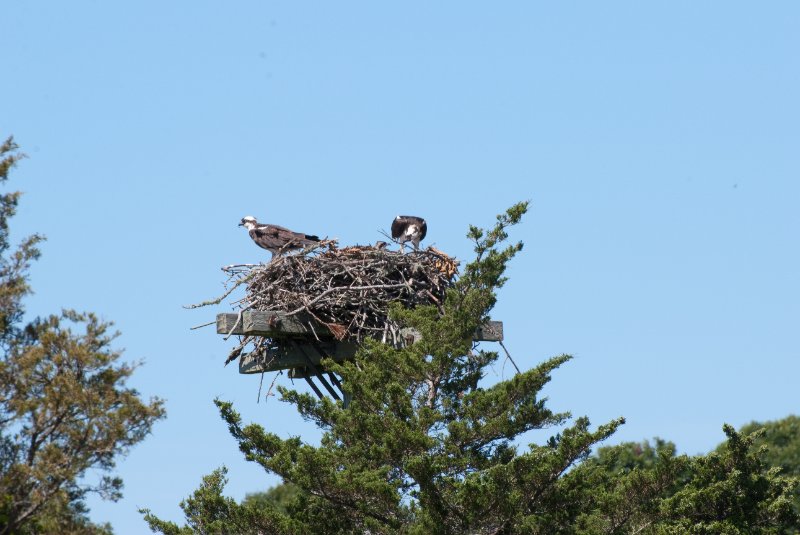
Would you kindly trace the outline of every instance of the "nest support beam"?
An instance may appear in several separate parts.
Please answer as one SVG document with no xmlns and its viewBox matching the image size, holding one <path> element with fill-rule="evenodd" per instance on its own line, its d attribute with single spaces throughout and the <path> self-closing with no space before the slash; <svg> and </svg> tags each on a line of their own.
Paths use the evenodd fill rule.
<svg viewBox="0 0 800 535">
<path fill-rule="evenodd" d="M 300 315 L 292 315 L 275 311 L 244 311 L 240 313 L 219 313 L 216 319 L 217 333 L 225 335 L 258 336 L 280 340 L 279 344 L 267 351 L 252 352 L 239 357 L 239 370 L 242 375 L 282 370 L 289 370 L 289 378 L 304 379 L 319 397 L 323 397 L 323 393 L 313 380 L 317 378 L 326 391 L 336 400 L 344 399 L 345 406 L 349 405 L 349 397 L 344 391 L 340 380 L 332 373 L 325 370 L 321 363 L 323 358 L 330 358 L 336 362 L 342 362 L 353 358 L 358 348 L 357 342 L 345 340 L 336 340 L 326 327 Z M 499 321 L 488 321 L 477 329 L 473 337 L 473 341 L 503 341 L 503 323 Z M 401 332 L 405 343 L 412 344 L 420 338 L 419 333 L 404 328 Z"/>
<path fill-rule="evenodd" d="M 319 398 L 321 399 L 325 396 L 323 394 L 309 376 L 304 376 L 305 380 Z"/>
<path fill-rule="evenodd" d="M 308 368 L 320 382 L 334 399 L 341 400 L 341 398 L 333 387 L 324 376 L 322 369 L 315 364 L 313 359 L 307 353 L 303 346 L 292 340 L 290 343 L 296 347 L 298 351 L 302 353 L 305 356 L 308 363 Z M 309 383 L 320 398 L 323 397 L 322 396 L 317 388 L 313 386 L 310 374 L 304 375 L 305 380 Z M 309 346 L 318 354 L 320 359 L 326 355 L 312 345 Z M 331 372 L 329 375 L 341 389 L 341 384 Z"/>
<path fill-rule="evenodd" d="M 306 339 L 287 339 L 286 342 L 266 352 L 254 352 L 242 355 L 239 359 L 239 372 L 243 374 L 250 374 L 282 370 L 305 369 L 311 364 L 320 369 L 323 357 L 328 357 L 337 362 L 341 362 L 354 358 L 358 345 L 348 342 L 323 341 L 314 343 Z M 299 372 L 295 377 L 301 378 Z"/>
</svg>

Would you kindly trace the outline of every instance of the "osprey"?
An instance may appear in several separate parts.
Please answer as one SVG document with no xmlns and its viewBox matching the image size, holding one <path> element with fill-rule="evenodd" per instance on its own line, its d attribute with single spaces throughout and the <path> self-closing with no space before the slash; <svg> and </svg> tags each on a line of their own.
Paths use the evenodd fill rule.
<svg viewBox="0 0 800 535">
<path fill-rule="evenodd" d="M 277 225 L 258 223 L 254 217 L 250 216 L 245 216 L 241 221 L 238 226 L 243 226 L 247 229 L 250 236 L 257 245 L 271 252 L 273 256 L 288 251 L 302 248 L 313 243 L 321 241 L 317 236 L 295 232 Z"/>
<path fill-rule="evenodd" d="M 402 216 L 398 215 L 393 221 L 391 228 L 392 238 L 400 244 L 401 252 L 403 251 L 404 244 L 409 241 L 413 244 L 415 250 L 419 250 L 419 242 L 425 238 L 427 230 L 427 225 L 425 220 L 419 217 L 413 216 Z"/>
</svg>

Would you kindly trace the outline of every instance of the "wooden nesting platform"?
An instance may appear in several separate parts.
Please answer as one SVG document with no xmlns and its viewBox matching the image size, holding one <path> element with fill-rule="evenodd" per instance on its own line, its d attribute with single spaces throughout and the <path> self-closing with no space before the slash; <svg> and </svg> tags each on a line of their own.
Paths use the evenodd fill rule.
<svg viewBox="0 0 800 535">
<path fill-rule="evenodd" d="M 300 316 L 268 311 L 245 311 L 240 315 L 236 313 L 223 313 L 216 315 L 217 334 L 230 335 L 262 336 L 282 340 L 280 346 L 266 355 L 244 354 L 239 359 L 239 371 L 243 374 L 249 374 L 283 370 L 290 370 L 290 377 L 303 377 L 310 373 L 317 376 L 319 363 L 325 356 L 339 362 L 353 358 L 358 347 L 356 343 L 349 341 L 339 341 L 334 338 L 325 326 L 312 327 L 314 322 Z M 473 339 L 477 341 L 503 341 L 503 324 L 499 321 L 489 321 L 477 330 Z M 403 333 L 407 343 L 411 343 L 420 335 L 410 329 Z"/>
</svg>

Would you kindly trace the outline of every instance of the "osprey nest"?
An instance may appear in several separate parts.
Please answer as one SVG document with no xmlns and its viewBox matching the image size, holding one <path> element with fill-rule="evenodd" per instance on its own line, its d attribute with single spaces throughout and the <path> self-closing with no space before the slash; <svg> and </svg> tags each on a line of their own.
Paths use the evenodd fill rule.
<svg viewBox="0 0 800 535">
<path fill-rule="evenodd" d="M 387 341 L 399 339 L 399 327 L 387 317 L 390 303 L 397 302 L 409 308 L 421 305 L 442 305 L 446 289 L 451 286 L 457 273 L 458 261 L 433 247 L 422 250 L 404 253 L 371 246 L 352 246 L 339 249 L 335 240 L 324 240 L 303 249 L 299 254 L 275 257 L 270 263 L 226 266 L 223 270 L 229 275 L 226 296 L 239 286 L 246 285 L 245 296 L 232 304 L 240 310 L 278 311 L 308 320 L 311 329 L 319 336 L 329 336 L 318 329 L 327 329 L 336 340 L 360 341 L 366 337 Z M 257 349 L 266 349 L 275 343 L 269 339 L 259 340 L 245 336 L 238 347 L 231 352 L 228 361 L 237 357 L 249 342 L 253 342 Z"/>
</svg>

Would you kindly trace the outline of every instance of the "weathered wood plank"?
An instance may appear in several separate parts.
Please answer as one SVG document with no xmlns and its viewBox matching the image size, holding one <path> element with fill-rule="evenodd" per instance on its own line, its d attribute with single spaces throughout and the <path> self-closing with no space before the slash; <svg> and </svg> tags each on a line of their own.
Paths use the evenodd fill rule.
<svg viewBox="0 0 800 535">
<path fill-rule="evenodd" d="M 319 341 L 315 340 L 307 342 L 299 341 L 289 344 L 281 344 L 267 355 L 250 353 L 239 357 L 239 370 L 242 375 L 291 369 L 296 369 L 295 374 L 299 378 L 305 375 L 304 370 L 310 363 L 318 367 L 323 357 L 323 354 L 338 362 L 354 358 L 358 345 L 347 341 L 338 342 L 327 337 Z M 274 327 L 270 325 L 270 313 L 257 312 L 252 314 L 256 318 L 247 318 L 248 311 L 244 313 L 241 323 L 233 334 L 249 334 L 269 336 L 296 336 L 311 335 L 310 330 L 299 321 L 292 323 L 281 320 L 273 321 Z M 498 321 L 489 321 L 476 331 L 474 340 L 479 341 L 503 341 L 503 323 Z M 238 314 L 218 314 L 217 319 L 217 333 L 228 334 L 236 322 Z M 324 327 L 316 332 L 321 336 L 328 332 Z M 286 327 L 286 331 L 279 330 Z"/>
<path fill-rule="evenodd" d="M 268 312 L 249 311 L 244 313 L 243 317 L 244 331 L 250 335 L 273 336 L 277 334 L 288 335 L 314 335 L 313 331 L 308 324 L 303 322 L 301 317 L 297 315 L 290 316 L 282 313 Z M 327 327 L 322 327 L 317 331 L 323 331 L 320 335 L 329 334 Z"/>
<path fill-rule="evenodd" d="M 245 311 L 237 326 L 238 313 L 221 313 L 216 316 L 217 334 L 254 335 L 276 337 L 314 335 L 314 331 L 310 328 L 306 319 L 298 315 L 290 316 L 282 312 Z M 503 341 L 503 325 L 501 321 L 489 321 L 477 329 L 473 338 L 476 341 Z M 333 338 L 326 326 L 321 325 L 315 328 L 317 336 L 321 338 Z"/>
<path fill-rule="evenodd" d="M 224 313 L 216 315 L 217 334 L 254 335 L 266 336 L 270 337 L 313 335 L 315 334 L 301 315 L 290 315 L 280 312 L 245 311 L 237 325 L 239 314 L 235 313 Z M 321 337 L 330 337 L 330 331 L 324 326 L 320 326 L 317 330 L 317 335 Z"/>
<path fill-rule="evenodd" d="M 504 338 L 503 325 L 502 321 L 487 321 L 477 329 L 473 339 L 476 341 L 503 341 Z"/>
<path fill-rule="evenodd" d="M 226 335 L 231 334 L 243 334 L 241 324 L 235 329 L 234 328 L 237 322 L 238 314 L 234 313 L 221 313 L 216 315 L 216 326 L 217 334 L 222 334 Z"/>
<path fill-rule="evenodd" d="M 248 374 L 275 371 L 308 366 L 310 360 L 315 365 L 319 365 L 323 357 L 310 343 L 299 342 L 295 344 L 284 344 L 272 351 L 267 355 L 256 355 L 252 353 L 241 356 L 239 360 L 239 371 L 243 374 Z M 339 362 L 353 358 L 357 349 L 357 344 L 350 342 L 323 341 L 318 344 L 324 353 L 335 361 Z"/>
</svg>

